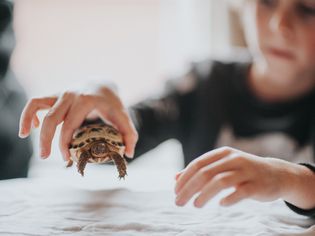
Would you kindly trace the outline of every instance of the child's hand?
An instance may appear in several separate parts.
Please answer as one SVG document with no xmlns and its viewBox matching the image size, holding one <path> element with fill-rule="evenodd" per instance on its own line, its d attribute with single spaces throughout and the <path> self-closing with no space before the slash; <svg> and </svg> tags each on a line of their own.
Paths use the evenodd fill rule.
<svg viewBox="0 0 315 236">
<path fill-rule="evenodd" d="M 29 101 L 21 114 L 19 136 L 22 137 L 27 137 L 30 133 L 31 126 L 38 127 L 40 123 L 36 113 L 40 110 L 48 109 L 49 110 L 43 121 L 40 133 L 40 139 L 41 157 L 45 158 L 49 156 L 51 151 L 51 143 L 57 126 L 63 122 L 60 137 L 60 149 L 65 160 L 68 160 L 70 156 L 68 146 L 71 140 L 74 130 L 79 127 L 86 118 L 93 113 L 97 114 L 101 118 L 110 122 L 122 133 L 126 147 L 126 155 L 132 157 L 134 153 L 134 149 L 138 138 L 138 135 L 130 118 L 127 112 L 119 98 L 113 91 L 106 87 L 102 87 L 96 92 L 92 94 L 86 94 L 71 92 L 67 92 L 59 97 L 51 97 L 35 98 Z"/>
<path fill-rule="evenodd" d="M 286 194 L 290 186 L 290 173 L 293 164 L 282 160 L 271 158 L 264 158 L 245 153 L 238 150 L 227 147 L 223 147 L 209 152 L 196 159 L 191 163 L 181 172 L 176 175 L 176 184 L 175 191 L 177 195 L 176 204 L 180 206 L 184 205 L 197 193 L 199 193 L 194 202 L 195 207 L 201 207 L 222 190 L 227 188 L 234 187 L 235 191 L 226 197 L 220 200 L 220 204 L 225 206 L 234 204 L 245 198 L 255 199 L 261 201 L 271 201 L 277 199 Z"/>
</svg>

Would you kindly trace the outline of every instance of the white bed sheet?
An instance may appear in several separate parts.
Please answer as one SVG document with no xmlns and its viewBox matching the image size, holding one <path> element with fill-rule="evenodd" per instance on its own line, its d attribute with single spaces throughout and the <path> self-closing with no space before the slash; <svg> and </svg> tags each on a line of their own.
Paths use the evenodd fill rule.
<svg viewBox="0 0 315 236">
<path fill-rule="evenodd" d="M 244 201 L 230 208 L 225 208 L 218 206 L 217 201 L 213 201 L 202 209 L 196 209 L 190 204 L 185 207 L 177 207 L 174 203 L 174 194 L 170 191 L 139 191 L 122 188 L 113 188 L 101 190 L 80 188 L 65 184 L 61 180 L 57 182 L 50 182 L 46 179 L 32 179 L 24 180 L 20 179 L 0 182 L 0 235 L 17 235 L 21 236 L 44 235 L 149 235 L 179 235 L 183 236 L 196 235 L 315 235 L 314 221 L 302 216 L 297 215 L 289 210 L 281 200 L 269 203 L 261 203 L 254 201 Z"/>
<path fill-rule="evenodd" d="M 81 236 L 108 235 L 176 235 L 182 236 L 199 235 L 229 236 L 236 235 L 278 235 L 291 235 L 308 236 L 315 235 L 315 221 L 292 212 L 281 200 L 268 203 L 263 203 L 247 200 L 228 208 L 220 207 L 218 203 L 220 196 L 216 197 L 202 209 L 195 209 L 190 202 L 186 207 L 177 207 L 174 202 L 175 196 L 173 192 L 174 182 L 174 174 L 180 165 L 179 163 L 170 163 L 170 151 L 167 147 L 164 152 L 148 153 L 149 156 L 153 155 L 152 159 L 146 157 L 128 167 L 128 175 L 125 181 L 120 181 L 116 178 L 117 172 L 113 166 L 87 165 L 86 175 L 83 179 L 76 173 L 75 169 L 63 169 L 60 159 L 41 161 L 35 163 L 31 171 L 31 178 L 0 181 L 0 235 L 18 236 L 75 235 Z"/>
</svg>

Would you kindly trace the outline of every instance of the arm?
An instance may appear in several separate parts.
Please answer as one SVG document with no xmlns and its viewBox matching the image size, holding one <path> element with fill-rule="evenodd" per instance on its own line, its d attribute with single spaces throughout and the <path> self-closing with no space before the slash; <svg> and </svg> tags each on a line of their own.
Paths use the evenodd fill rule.
<svg viewBox="0 0 315 236">
<path fill-rule="evenodd" d="M 150 99 L 139 103 L 129 108 L 129 111 L 136 128 L 139 135 L 139 139 L 136 146 L 135 153 L 135 157 L 139 156 L 148 151 L 154 148 L 166 140 L 174 138 L 180 141 L 184 137 L 186 132 L 190 129 L 196 101 L 197 78 L 192 74 L 188 74 L 179 80 L 169 81 L 168 89 L 160 98 Z"/>
</svg>

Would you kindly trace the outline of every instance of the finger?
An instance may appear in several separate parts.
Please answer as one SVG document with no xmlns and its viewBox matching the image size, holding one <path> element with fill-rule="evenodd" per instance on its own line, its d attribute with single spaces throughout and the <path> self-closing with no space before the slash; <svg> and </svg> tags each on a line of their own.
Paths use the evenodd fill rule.
<svg viewBox="0 0 315 236">
<path fill-rule="evenodd" d="M 121 133 L 126 147 L 125 152 L 126 156 L 132 158 L 134 154 L 135 147 L 138 140 L 138 134 L 130 117 L 116 93 L 111 89 L 107 87 L 102 87 L 102 94 L 106 94 L 106 96 L 102 96 L 99 103 L 97 107 L 99 114 L 104 120 L 107 120 L 113 124 Z M 104 106 L 107 102 L 111 106 Z"/>
<path fill-rule="evenodd" d="M 32 121 L 32 124 L 34 128 L 38 128 L 40 124 L 39 118 L 38 118 L 37 114 L 35 114 Z"/>
<path fill-rule="evenodd" d="M 252 192 L 252 184 L 249 182 L 245 182 L 238 186 L 235 191 L 220 201 L 220 205 L 225 206 L 229 206 L 237 203 L 244 199 L 248 198 L 251 196 Z"/>
<path fill-rule="evenodd" d="M 122 110 L 117 110 L 115 114 L 117 115 L 115 116 L 112 115 L 108 116 L 109 121 L 115 125 L 121 133 L 123 137 L 124 142 L 126 146 L 125 154 L 130 158 L 134 157 L 134 152 L 136 144 L 138 140 L 138 134 L 130 117 L 127 112 L 128 111 Z"/>
<path fill-rule="evenodd" d="M 179 205 L 184 205 L 191 199 L 194 194 L 198 192 L 216 175 L 223 172 L 235 170 L 237 166 L 235 163 L 235 159 L 229 158 L 224 158 L 201 169 L 187 181 L 177 195 L 176 202 Z"/>
<path fill-rule="evenodd" d="M 182 174 L 183 172 L 183 170 L 181 171 L 177 173 L 176 172 L 175 178 L 176 182 Z"/>
<path fill-rule="evenodd" d="M 219 174 L 215 177 L 208 183 L 205 186 L 201 191 L 200 195 L 195 199 L 194 204 L 197 207 L 202 207 L 211 199 L 221 191 L 227 188 L 233 187 L 240 184 L 245 181 L 247 180 L 247 179 L 246 175 L 239 171 L 228 171 L 230 172 L 226 172 Z"/>
<path fill-rule="evenodd" d="M 179 178 L 176 184 L 175 189 L 175 193 L 179 193 L 183 187 L 192 176 L 202 168 L 205 166 L 209 165 L 212 163 L 216 162 L 229 154 L 232 151 L 228 148 L 221 148 L 208 152 L 191 162 L 184 170 L 182 174 Z"/>
<path fill-rule="evenodd" d="M 91 96 L 85 95 L 81 95 L 77 97 L 76 96 L 75 100 L 72 105 L 68 112 L 63 124 L 62 127 L 60 135 L 59 144 L 60 149 L 65 160 L 69 160 L 70 156 L 69 147 L 74 131 L 81 125 L 89 113 L 95 109 L 96 103 L 96 99 Z"/>
<path fill-rule="evenodd" d="M 45 117 L 42 126 L 40 134 L 40 138 L 41 158 L 45 158 L 49 156 L 51 151 L 51 146 L 52 140 L 56 130 L 56 128 L 65 118 L 68 111 L 69 110 L 75 95 L 71 93 L 65 93 L 55 104 L 50 110 Z"/>
<path fill-rule="evenodd" d="M 20 118 L 19 137 L 24 138 L 28 136 L 30 132 L 31 127 L 33 118 L 37 111 L 45 109 L 48 109 L 54 105 L 57 99 L 57 97 L 49 97 L 47 98 L 31 99 L 26 105 L 23 110 Z"/>
</svg>

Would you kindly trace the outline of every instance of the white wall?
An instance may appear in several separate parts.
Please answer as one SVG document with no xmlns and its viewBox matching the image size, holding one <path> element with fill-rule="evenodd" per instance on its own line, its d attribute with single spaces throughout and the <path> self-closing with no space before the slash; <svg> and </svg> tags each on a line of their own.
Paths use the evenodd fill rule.
<svg viewBox="0 0 315 236">
<path fill-rule="evenodd" d="M 162 82 L 173 74 L 180 73 L 190 61 L 203 58 L 209 56 L 217 34 L 211 35 L 211 31 L 217 24 L 211 22 L 212 5 L 220 0 L 91 0 L 20 0 L 16 2 L 15 17 L 15 27 L 17 38 L 17 46 L 12 61 L 13 68 L 31 96 L 45 95 L 76 87 L 83 87 L 92 80 L 110 80 L 115 82 L 119 87 L 120 94 L 126 104 L 130 104 L 139 99 L 151 94 L 162 86 Z"/>
<path fill-rule="evenodd" d="M 17 40 L 17 45 L 12 63 L 15 70 L 31 96 L 49 94 L 62 90 L 75 87 L 84 87 L 89 81 L 97 79 L 106 79 L 115 81 L 120 87 L 122 95 L 126 100 L 131 93 L 127 90 L 133 89 L 133 95 L 137 91 L 142 91 L 152 83 L 153 79 L 158 73 L 158 43 L 159 34 L 157 30 L 159 25 L 159 1 L 151 0 L 135 0 L 131 1 L 123 0 L 62 0 L 58 1 L 50 0 L 22 0 L 17 2 L 15 14 L 15 25 Z M 142 83 L 134 83 L 140 79 Z"/>
</svg>

